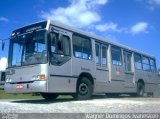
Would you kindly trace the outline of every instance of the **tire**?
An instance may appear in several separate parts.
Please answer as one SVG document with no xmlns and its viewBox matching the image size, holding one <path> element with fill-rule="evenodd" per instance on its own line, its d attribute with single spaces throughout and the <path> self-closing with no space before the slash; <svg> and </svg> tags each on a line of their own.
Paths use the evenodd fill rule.
<svg viewBox="0 0 160 119">
<path fill-rule="evenodd" d="M 44 99 L 49 100 L 53 100 L 57 98 L 58 96 L 58 94 L 50 93 L 41 93 L 41 95 Z"/>
<path fill-rule="evenodd" d="M 91 81 L 86 77 L 83 77 L 80 81 L 77 86 L 77 92 L 73 97 L 79 100 L 86 100 L 91 98 L 93 91 L 93 85 Z"/>
<path fill-rule="evenodd" d="M 144 89 L 144 84 L 142 83 L 138 83 L 137 86 L 137 96 L 139 97 L 143 97 L 145 92 Z"/>
</svg>

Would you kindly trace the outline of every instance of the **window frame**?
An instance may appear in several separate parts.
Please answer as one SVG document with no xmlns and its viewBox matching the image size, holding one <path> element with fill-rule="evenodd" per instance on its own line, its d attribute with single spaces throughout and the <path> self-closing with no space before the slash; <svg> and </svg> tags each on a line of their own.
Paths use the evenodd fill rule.
<svg viewBox="0 0 160 119">
<path fill-rule="evenodd" d="M 144 71 L 146 71 L 150 72 L 150 70 L 151 70 L 149 57 L 142 55 L 142 67 Z M 147 58 L 148 63 L 144 62 L 144 57 L 146 61 Z M 144 69 L 144 66 L 146 66 L 150 69 Z"/>
<path fill-rule="evenodd" d="M 122 48 L 117 46 L 112 45 L 111 48 L 111 59 L 112 65 L 121 66 L 123 66 L 122 53 Z M 113 62 L 113 49 L 115 54 L 116 49 L 117 51 L 119 50 L 120 52 L 120 57 L 119 55 L 120 61 L 116 61 L 117 63 L 118 64 L 114 63 Z M 117 54 L 117 53 L 116 52 L 116 54 Z M 117 49 L 118 49 L 118 50 L 117 50 Z"/>
<path fill-rule="evenodd" d="M 100 47 L 101 51 L 101 59 L 100 57 L 101 62 L 101 66 L 104 67 L 108 67 L 108 62 L 107 64 L 108 60 L 108 51 L 107 53 L 108 49 L 108 45 L 101 44 L 101 49 Z M 106 64 L 103 64 L 103 47 L 106 48 Z"/>
<path fill-rule="evenodd" d="M 150 68 L 151 73 L 152 72 L 156 72 L 157 70 L 156 64 L 156 60 L 153 58 L 149 58 Z M 152 60 L 154 64 L 152 65 L 151 65 L 151 60 Z M 153 71 L 152 66 L 154 67 L 154 69 Z"/>
<path fill-rule="evenodd" d="M 100 66 L 101 64 L 101 47 L 100 43 L 96 42 L 95 44 L 95 62 L 97 66 Z M 96 52 L 97 52 L 96 48 L 96 44 L 98 47 L 99 56 L 98 59 L 98 64 L 96 59 L 97 57 L 97 53 Z"/>
<path fill-rule="evenodd" d="M 135 69 L 139 70 L 143 70 L 142 58 L 141 54 L 135 53 L 134 54 L 134 63 Z M 141 61 L 140 59 L 141 62 L 136 62 L 136 56 L 140 56 Z M 137 67 L 136 63 L 140 63 L 141 64 L 141 68 L 140 69 L 138 68 Z"/>
<path fill-rule="evenodd" d="M 129 72 L 133 72 L 133 68 L 132 70 L 133 65 L 132 60 L 132 56 L 133 52 L 125 50 L 124 48 L 123 50 L 123 55 L 124 65 L 125 71 Z M 128 70 L 128 62 L 127 65 L 125 61 L 126 61 L 128 60 L 125 60 L 129 58 L 125 56 L 127 56 L 130 55 L 130 70 Z M 128 55 L 125 55 L 126 54 Z"/>
<path fill-rule="evenodd" d="M 87 60 L 92 60 L 93 59 L 93 55 L 92 44 L 92 39 L 89 37 L 85 36 L 81 34 L 75 33 L 73 33 L 72 36 L 72 45 L 73 51 L 72 52 L 74 57 L 77 58 Z M 82 48 L 80 53 L 81 53 L 81 55 L 82 56 L 78 57 L 75 55 L 74 48 L 74 36 L 82 38 L 88 40 L 90 45 L 90 52 L 91 58 L 87 57 L 89 58 L 83 58 L 83 55 L 82 55 L 84 52 L 82 52 L 83 50 L 82 51 L 83 48 L 81 44 L 81 48 Z"/>
</svg>

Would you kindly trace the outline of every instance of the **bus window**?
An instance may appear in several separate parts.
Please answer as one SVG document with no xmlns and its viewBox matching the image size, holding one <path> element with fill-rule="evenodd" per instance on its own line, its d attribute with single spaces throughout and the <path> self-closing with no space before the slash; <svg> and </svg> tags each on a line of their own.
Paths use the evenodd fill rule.
<svg viewBox="0 0 160 119">
<path fill-rule="evenodd" d="M 92 55 L 91 50 L 92 52 L 91 47 L 91 40 L 87 38 L 77 35 L 73 35 L 73 52 L 74 56 L 78 58 L 87 59 L 91 60 L 92 57 L 90 56 Z"/>
<path fill-rule="evenodd" d="M 95 45 L 96 55 L 96 64 L 98 64 L 99 66 L 100 62 L 100 45 L 98 44 Z"/>
<path fill-rule="evenodd" d="M 122 60 L 121 55 L 121 49 L 117 47 L 112 47 L 111 49 L 112 63 L 113 65 L 117 65 L 121 66 L 122 65 L 122 61 L 121 58 Z"/>
<path fill-rule="evenodd" d="M 62 51 L 64 55 L 70 55 L 70 42 L 69 37 L 65 36 L 62 36 L 61 46 L 62 44 L 61 48 L 62 46 Z"/>
<path fill-rule="evenodd" d="M 150 59 L 150 67 L 152 72 L 155 72 L 156 70 L 155 60 L 154 59 Z"/>
<path fill-rule="evenodd" d="M 136 70 L 137 69 L 142 69 L 142 62 L 141 55 L 137 54 L 136 53 L 134 57 L 135 63 Z"/>
<path fill-rule="evenodd" d="M 5 81 L 5 72 L 2 72 L 1 75 L 1 81 Z"/>
<path fill-rule="evenodd" d="M 53 53 L 57 53 L 57 47 L 56 49 L 57 45 L 56 43 L 58 40 L 58 34 L 56 33 L 51 33 L 50 35 L 51 39 L 50 37 L 51 43 L 51 52 Z"/>
<path fill-rule="evenodd" d="M 60 34 L 56 33 L 52 33 L 48 36 L 51 36 L 49 37 L 50 43 L 50 61 L 52 65 L 61 65 L 66 62 L 70 59 L 70 38 L 67 36 Z"/>
<path fill-rule="evenodd" d="M 107 66 L 107 47 L 103 46 L 102 47 L 102 59 L 101 63 L 102 61 L 102 66 Z"/>
<path fill-rule="evenodd" d="M 150 71 L 149 58 L 148 57 L 144 57 L 143 55 L 143 62 L 142 60 L 143 64 L 143 70 L 148 71 Z"/>
<path fill-rule="evenodd" d="M 60 37 L 57 35 L 60 35 L 56 33 L 52 33 L 51 36 L 51 52 L 56 54 L 69 55 L 70 55 L 70 41 L 69 37 L 68 37 L 64 35 L 62 35 L 61 39 L 57 38 Z"/>
</svg>

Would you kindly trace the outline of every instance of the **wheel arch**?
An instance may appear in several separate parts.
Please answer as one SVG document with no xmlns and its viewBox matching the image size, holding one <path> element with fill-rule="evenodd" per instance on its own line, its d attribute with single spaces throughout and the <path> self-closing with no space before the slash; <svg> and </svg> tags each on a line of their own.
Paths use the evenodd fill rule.
<svg viewBox="0 0 160 119">
<path fill-rule="evenodd" d="M 145 87 L 145 83 L 143 79 L 139 79 L 137 83 L 138 86 L 138 83 L 142 83 Z"/>
<path fill-rule="evenodd" d="M 90 73 L 86 72 L 82 72 L 79 76 L 77 82 L 76 87 L 78 87 L 78 85 L 83 77 L 84 77 L 88 78 L 91 82 L 94 88 L 94 82 L 93 77 Z"/>
</svg>

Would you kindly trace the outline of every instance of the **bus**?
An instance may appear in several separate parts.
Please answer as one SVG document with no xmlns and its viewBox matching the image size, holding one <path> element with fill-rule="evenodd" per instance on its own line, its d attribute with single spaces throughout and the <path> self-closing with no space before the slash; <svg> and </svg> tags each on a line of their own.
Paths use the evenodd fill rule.
<svg viewBox="0 0 160 119">
<path fill-rule="evenodd" d="M 32 92 L 40 93 L 42 97 L 48 100 L 55 99 L 58 95 L 67 94 L 71 94 L 75 99 L 83 100 L 90 99 L 92 95 L 97 94 L 135 94 L 138 96 L 142 96 L 146 93 L 154 93 L 155 87 L 158 81 L 158 75 L 156 67 L 156 59 L 152 56 L 142 52 L 98 36 L 75 28 L 61 23 L 57 21 L 46 20 L 28 25 L 18 29 L 14 30 L 11 35 L 10 41 L 8 61 L 8 67 L 6 72 L 6 76 L 5 91 L 11 93 L 34 93 Z"/>
<path fill-rule="evenodd" d="M 4 89 L 5 79 L 5 71 L 0 71 L 0 89 Z"/>
</svg>

